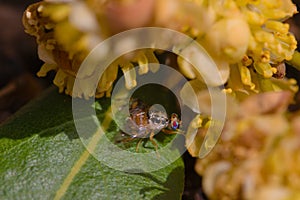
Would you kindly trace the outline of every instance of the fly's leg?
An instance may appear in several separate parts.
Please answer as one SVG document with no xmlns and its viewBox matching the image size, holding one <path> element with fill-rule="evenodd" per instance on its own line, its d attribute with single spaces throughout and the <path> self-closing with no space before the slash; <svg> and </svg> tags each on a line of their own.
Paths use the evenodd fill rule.
<svg viewBox="0 0 300 200">
<path fill-rule="evenodd" d="M 122 140 L 121 141 L 121 142 L 126 143 L 133 141 L 135 138 L 133 137 L 128 137 L 130 138 L 126 138 Z"/>
<path fill-rule="evenodd" d="M 185 133 L 181 130 L 179 129 L 175 130 L 163 129 L 161 131 L 166 134 L 170 134 L 168 135 L 175 134 L 183 134 Z"/>
<path fill-rule="evenodd" d="M 156 154 L 157 152 L 158 157 L 160 157 L 160 155 L 158 153 L 158 146 L 154 139 L 154 137 L 155 133 L 153 132 L 152 131 L 149 137 L 149 139 L 155 148 Z M 138 152 L 139 148 L 140 145 L 145 138 L 141 138 L 138 142 L 136 148 L 136 152 Z"/>
<path fill-rule="evenodd" d="M 136 152 L 138 152 L 139 147 L 141 143 L 143 140 L 143 138 L 141 138 L 137 144 L 136 148 Z"/>
<path fill-rule="evenodd" d="M 156 142 L 155 142 L 153 138 L 154 136 L 154 132 L 151 132 L 150 137 L 149 138 L 151 142 L 154 146 L 156 151 L 158 150 L 158 146 Z"/>
<path fill-rule="evenodd" d="M 154 137 L 155 133 L 152 131 L 149 138 L 152 144 L 154 145 L 157 156 L 160 157 L 159 153 L 158 152 L 158 146 L 154 139 Z"/>
<path fill-rule="evenodd" d="M 125 143 L 130 142 L 138 138 L 135 137 L 130 137 L 132 138 L 127 138 L 121 141 Z M 139 139 L 139 140 L 136 146 L 136 152 L 140 151 L 139 150 L 139 147 L 142 142 L 144 138 L 143 138 Z"/>
</svg>

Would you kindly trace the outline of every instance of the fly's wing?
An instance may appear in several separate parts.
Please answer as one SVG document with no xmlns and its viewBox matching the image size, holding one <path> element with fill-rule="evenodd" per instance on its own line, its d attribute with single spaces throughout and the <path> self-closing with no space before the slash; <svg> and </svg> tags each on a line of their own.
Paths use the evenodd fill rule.
<svg viewBox="0 0 300 200">
<path fill-rule="evenodd" d="M 150 114 L 149 125 L 150 129 L 151 129 L 156 133 L 160 132 L 160 131 L 168 126 L 168 122 L 169 122 L 167 117 L 164 114 L 160 113 L 152 113 Z"/>
</svg>

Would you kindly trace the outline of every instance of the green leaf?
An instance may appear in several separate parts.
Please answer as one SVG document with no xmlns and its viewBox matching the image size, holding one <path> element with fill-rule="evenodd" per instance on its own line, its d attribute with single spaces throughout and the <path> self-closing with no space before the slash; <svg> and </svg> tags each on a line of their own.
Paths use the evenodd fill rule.
<svg viewBox="0 0 300 200">
<path fill-rule="evenodd" d="M 56 90 L 52 88 L 44 93 L 40 98 L 32 102 L 26 106 L 12 119 L 0 127 L 0 195 L 1 199 L 117 199 L 180 199 L 183 191 L 184 173 L 184 168 L 182 159 L 180 158 L 166 167 L 150 173 L 128 173 L 113 169 L 100 162 L 88 152 L 78 135 L 73 121 L 72 110 L 72 99 L 65 95 L 58 94 Z M 101 99 L 98 102 L 102 109 L 97 109 L 97 117 L 101 119 L 105 118 L 110 103 L 110 99 Z M 159 146 L 164 145 L 171 140 L 172 136 L 161 134 L 157 140 Z M 108 128 L 107 133 L 111 135 L 121 134 L 113 121 Z M 151 150 L 151 142 L 147 142 L 140 147 L 142 152 Z M 134 151 L 136 142 L 129 142 L 130 147 L 129 150 Z M 175 155 L 178 150 L 174 149 Z"/>
</svg>

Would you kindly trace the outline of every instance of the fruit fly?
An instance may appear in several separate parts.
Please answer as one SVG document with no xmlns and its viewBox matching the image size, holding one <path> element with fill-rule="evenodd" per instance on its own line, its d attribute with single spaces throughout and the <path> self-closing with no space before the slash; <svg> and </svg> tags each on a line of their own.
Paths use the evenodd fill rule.
<svg viewBox="0 0 300 200">
<path fill-rule="evenodd" d="M 179 127 L 180 129 L 181 122 L 177 114 L 173 113 L 169 118 L 165 110 L 155 104 L 155 105 L 150 107 L 142 101 L 138 99 L 131 99 L 130 101 L 129 110 L 130 116 L 126 118 L 125 124 L 124 128 L 125 128 L 124 132 L 132 137 L 128 139 L 131 140 L 137 138 L 141 138 L 137 145 L 136 150 L 137 152 L 141 142 L 144 138 L 148 138 L 154 146 L 157 152 L 158 147 L 157 143 L 153 139 L 154 136 L 161 131 L 168 134 L 174 134 L 178 133 Z"/>
</svg>

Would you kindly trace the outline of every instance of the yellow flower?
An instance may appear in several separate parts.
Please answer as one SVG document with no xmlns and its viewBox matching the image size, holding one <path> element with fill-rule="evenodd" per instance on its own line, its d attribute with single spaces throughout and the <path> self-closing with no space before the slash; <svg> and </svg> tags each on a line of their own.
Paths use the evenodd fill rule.
<svg viewBox="0 0 300 200">
<path fill-rule="evenodd" d="M 167 0 L 163 1 L 145 0 L 140 1 L 134 0 L 117 1 L 95 0 L 88 0 L 84 1 L 42 1 L 28 7 L 24 14 L 23 20 L 26 32 L 36 37 L 38 45 L 38 52 L 40 57 L 45 63 L 37 74 L 44 77 L 50 69 L 57 71 L 54 83 L 58 86 L 60 91 L 72 95 L 73 84 L 78 70 L 84 59 L 97 44 L 116 33 L 133 28 L 147 26 L 155 26 L 169 28 L 186 33 L 206 49 L 216 64 L 220 72 L 222 81 L 210 81 L 216 86 L 226 84 L 226 91 L 240 98 L 253 93 L 286 89 L 296 92 L 297 88 L 293 82 L 283 79 L 279 81 L 275 77 L 284 78 L 284 73 L 278 76 L 278 67 L 284 62 L 292 59 L 297 43 L 294 37 L 289 31 L 289 24 L 281 22 L 297 12 L 295 5 L 289 0 L 271 0 L 253 1 L 227 0 L 223 1 L 215 0 Z M 92 94 L 92 86 L 86 90 L 77 91 L 73 95 L 87 98 L 92 96 L 101 97 L 105 95 L 109 96 L 119 68 L 126 74 L 126 88 L 133 88 L 136 84 L 135 73 L 126 73 L 133 68 L 133 63 L 146 64 L 150 61 L 158 63 L 153 50 L 135 51 L 134 57 L 123 56 L 114 62 L 107 70 L 97 86 L 96 94 Z M 197 73 L 193 66 L 182 58 L 178 57 L 179 70 L 188 78 L 202 80 L 201 74 Z M 96 70 L 89 68 L 81 78 L 83 80 Z M 184 54 L 187 58 L 195 59 L 192 52 Z M 149 67 L 145 66 L 139 73 L 147 73 Z"/>
<path fill-rule="evenodd" d="M 199 159 L 196 164 L 195 168 L 198 173 L 203 176 L 203 188 L 206 195 L 211 199 L 298 199 L 300 183 L 299 181 L 300 175 L 299 139 L 300 113 L 286 113 L 287 105 L 292 101 L 292 94 L 286 91 L 284 92 L 270 92 L 252 96 L 247 98 L 239 104 L 228 104 L 230 112 L 234 108 L 234 111 L 227 119 L 225 127 L 218 143 L 209 155 L 203 159 Z M 193 144 L 188 148 L 191 154 L 196 156 L 199 152 L 199 147 L 202 143 L 205 136 L 207 128 L 198 125 L 199 129 Z M 194 121 L 202 117 L 197 115 Z M 203 120 L 198 120 L 201 124 Z"/>
<path fill-rule="evenodd" d="M 152 50 L 139 51 L 133 56 L 128 59 L 124 56 L 118 59 L 108 67 L 103 76 L 100 80 L 97 86 L 96 93 L 93 92 L 93 86 L 86 83 L 86 79 L 93 73 L 95 69 L 90 68 L 85 71 L 79 79 L 79 83 L 80 87 L 73 93 L 73 87 L 77 72 L 82 62 L 92 49 L 107 37 L 108 28 L 102 26 L 103 22 L 98 22 L 98 18 L 97 13 L 94 13 L 87 3 L 79 1 L 73 2 L 57 2 L 53 3 L 44 1 L 29 6 L 25 12 L 23 17 L 23 21 L 26 32 L 37 38 L 39 56 L 45 63 L 41 68 L 37 75 L 40 76 L 46 76 L 47 72 L 53 70 L 57 71 L 55 78 L 53 82 L 59 87 L 59 91 L 77 97 L 83 97 L 88 98 L 94 96 L 99 98 L 105 95 L 110 96 L 113 83 L 117 77 L 118 68 L 120 67 L 124 73 L 133 67 L 133 61 L 139 64 L 158 63 L 158 62 Z M 135 80 L 135 74 L 126 73 L 126 86 L 128 89 L 132 88 L 136 85 Z M 144 68 L 139 70 L 140 74 L 148 72 L 148 67 L 144 64 Z M 100 16 L 102 11 L 97 10 Z M 158 69 L 150 69 L 155 72 Z"/>
</svg>

